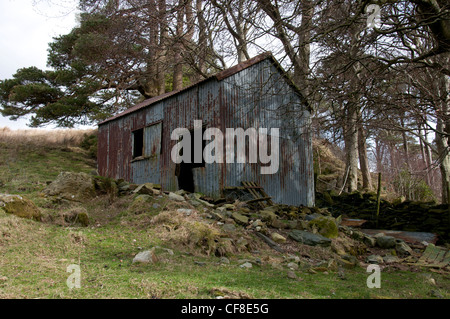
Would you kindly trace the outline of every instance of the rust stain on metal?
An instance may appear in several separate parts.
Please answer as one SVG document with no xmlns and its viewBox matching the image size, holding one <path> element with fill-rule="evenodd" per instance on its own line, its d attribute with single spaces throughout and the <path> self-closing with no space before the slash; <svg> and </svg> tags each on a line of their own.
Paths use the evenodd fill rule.
<svg viewBox="0 0 450 319">
<path fill-rule="evenodd" d="M 245 163 L 214 163 L 192 169 L 196 185 L 196 190 L 210 196 L 220 196 L 223 189 L 228 186 L 239 186 L 243 180 L 257 182 L 276 202 L 289 204 L 312 206 L 314 202 L 311 144 L 311 135 L 306 128 L 310 116 L 299 92 L 292 87 L 284 72 L 270 53 L 265 53 L 185 88 L 146 100 L 123 112 L 99 124 L 99 144 L 98 165 L 100 175 L 116 178 L 123 178 L 131 182 L 143 182 L 147 180 L 161 184 L 162 190 L 177 190 L 178 180 L 175 174 L 176 167 L 171 158 L 171 150 L 177 142 L 171 139 L 171 132 L 177 128 L 192 128 L 194 120 L 201 119 L 208 128 L 213 127 L 225 132 L 227 128 L 280 128 L 279 144 L 280 146 L 279 169 L 275 175 L 261 175 L 260 171 L 261 163 Z M 132 130 L 145 129 L 144 139 L 145 157 L 141 160 L 132 160 L 133 139 Z M 294 119 L 285 110 L 290 108 L 308 115 Z M 150 127 L 157 122 L 162 123 L 158 133 Z M 293 122 L 300 127 L 293 128 L 287 124 Z M 301 138 L 293 140 L 298 130 Z M 246 147 L 247 154 L 250 150 Z"/>
</svg>

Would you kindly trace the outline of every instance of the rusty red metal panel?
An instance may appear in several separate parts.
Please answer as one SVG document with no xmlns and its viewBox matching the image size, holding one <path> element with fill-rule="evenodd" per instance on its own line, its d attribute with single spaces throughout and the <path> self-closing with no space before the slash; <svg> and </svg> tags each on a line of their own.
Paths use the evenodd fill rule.
<svg viewBox="0 0 450 319">
<path fill-rule="evenodd" d="M 109 128 L 108 124 L 103 126 L 99 127 L 98 134 L 98 140 L 97 159 L 98 173 L 102 176 L 108 176 L 108 140 Z"/>
<path fill-rule="evenodd" d="M 193 128 L 194 120 L 201 120 L 209 127 L 217 127 L 225 134 L 227 128 L 280 128 L 280 169 L 275 175 L 261 175 L 260 171 L 261 163 L 255 163 L 239 163 L 208 164 L 201 168 L 194 168 L 194 179 L 200 192 L 210 195 L 220 195 L 220 190 L 226 186 L 240 186 L 241 181 L 255 181 L 265 188 L 266 192 L 280 202 L 295 204 L 312 205 L 314 197 L 313 191 L 312 152 L 310 137 L 307 131 L 302 131 L 302 137 L 294 141 L 289 127 L 296 121 L 306 123 L 309 118 L 301 119 L 286 115 L 291 102 L 302 110 L 299 96 L 290 86 L 271 59 L 266 60 L 267 56 L 264 55 L 226 71 L 215 77 L 211 77 L 185 89 L 145 101 L 126 112 L 101 124 L 100 128 L 104 131 L 101 138 L 108 140 L 106 148 L 107 155 L 101 158 L 102 174 L 117 178 L 124 178 L 130 181 L 141 182 L 158 175 L 164 190 L 175 190 L 178 186 L 175 170 L 176 165 L 172 162 L 171 151 L 176 142 L 171 139 L 171 133 L 176 128 Z M 162 120 L 161 153 L 159 158 L 155 163 L 139 162 L 132 162 L 131 131 L 149 126 L 156 120 Z M 150 153 L 156 145 L 156 140 L 151 141 L 151 137 L 145 141 Z"/>
</svg>

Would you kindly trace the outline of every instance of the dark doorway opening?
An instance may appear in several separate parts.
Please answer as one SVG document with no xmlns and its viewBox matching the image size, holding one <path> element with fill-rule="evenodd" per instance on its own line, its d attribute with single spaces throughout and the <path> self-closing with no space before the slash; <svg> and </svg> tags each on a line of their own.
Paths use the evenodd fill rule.
<svg viewBox="0 0 450 319">
<path fill-rule="evenodd" d="M 191 149 L 190 151 L 191 155 L 191 159 L 190 163 L 181 162 L 177 168 L 178 172 L 177 171 L 178 183 L 179 188 L 189 192 L 195 192 L 195 186 L 193 172 L 193 168 L 205 167 L 205 161 L 203 157 L 203 151 L 206 145 L 205 139 L 204 141 L 202 138 L 201 153 L 202 151 L 201 162 L 195 163 L 194 158 L 195 160 L 194 154 L 195 150 L 194 145 L 194 129 L 190 130 L 191 140 Z M 201 128 L 202 132 L 202 137 L 206 129 L 206 124 Z M 182 157 L 183 153 L 183 149 L 181 149 L 180 154 Z"/>
<path fill-rule="evenodd" d="M 195 192 L 195 187 L 192 169 L 194 167 L 192 163 L 187 163 L 181 162 L 179 167 L 178 182 L 179 188 L 189 192 Z"/>
</svg>

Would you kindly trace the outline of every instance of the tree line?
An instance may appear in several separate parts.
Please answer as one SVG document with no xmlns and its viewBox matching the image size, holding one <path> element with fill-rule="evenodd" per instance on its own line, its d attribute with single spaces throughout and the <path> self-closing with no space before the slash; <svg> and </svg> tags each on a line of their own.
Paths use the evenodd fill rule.
<svg viewBox="0 0 450 319">
<path fill-rule="evenodd" d="M 31 114 L 30 126 L 42 126 L 50 123 L 63 127 L 95 123 L 126 109 L 141 100 L 177 90 L 264 51 L 271 51 L 284 68 L 313 111 L 312 134 L 341 147 L 346 166 L 342 185 L 346 191 L 375 188 L 371 172 L 381 172 L 393 191 L 413 200 L 421 200 L 436 197 L 447 203 L 450 196 L 449 116 L 450 64 L 450 3 L 445 0 L 307 0 L 303 1 L 279 0 L 79 0 L 79 24 L 68 34 L 58 36 L 48 46 L 48 71 L 29 66 L 16 71 L 13 78 L 0 81 L 0 101 L 2 114 L 13 119 Z M 375 15 L 380 18 L 378 25 L 367 24 Z"/>
</svg>

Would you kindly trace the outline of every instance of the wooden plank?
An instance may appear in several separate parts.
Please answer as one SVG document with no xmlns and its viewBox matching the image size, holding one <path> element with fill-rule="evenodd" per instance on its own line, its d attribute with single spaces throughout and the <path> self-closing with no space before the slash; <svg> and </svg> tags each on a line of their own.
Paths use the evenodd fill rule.
<svg viewBox="0 0 450 319">
<path fill-rule="evenodd" d="M 248 190 L 252 195 L 253 197 L 257 199 L 257 198 L 261 197 L 259 196 L 258 195 L 255 190 L 251 189 L 248 188 L 249 185 L 250 187 L 249 182 L 242 182 L 243 184 Z"/>
<path fill-rule="evenodd" d="M 263 234 L 259 232 L 255 232 L 255 234 L 259 237 L 265 242 L 273 249 L 279 252 L 284 252 L 282 248 L 276 243 L 272 240 Z"/>
<path fill-rule="evenodd" d="M 438 247 L 430 243 L 425 250 L 423 254 L 419 259 L 416 265 L 420 266 L 442 268 L 447 266 L 450 262 L 450 252 L 444 248 Z"/>
<path fill-rule="evenodd" d="M 259 190 L 263 197 L 266 197 L 270 199 L 267 200 L 268 204 L 272 206 L 273 204 L 272 200 L 271 202 L 271 197 L 264 191 L 263 187 L 262 187 L 255 183 L 257 182 L 253 182 L 254 186 L 259 188 Z"/>
<path fill-rule="evenodd" d="M 243 181 L 242 183 L 247 191 L 254 197 L 254 200 L 248 201 L 246 202 L 259 202 L 259 204 L 262 208 L 266 207 L 266 203 L 262 203 L 265 201 L 268 204 L 272 206 L 274 204 L 273 203 L 270 196 L 264 191 L 263 187 L 262 187 L 255 182 Z"/>
<path fill-rule="evenodd" d="M 262 201 L 266 201 L 270 199 L 270 197 L 261 197 L 259 198 L 258 198 L 246 201 L 246 203 L 249 203 Z"/>
<path fill-rule="evenodd" d="M 261 206 L 263 209 L 265 206 L 265 204 L 260 201 L 264 201 L 259 199 L 261 198 L 261 197 L 256 190 L 257 189 L 254 189 L 252 184 L 250 183 L 252 182 L 245 182 L 243 181 L 242 183 L 247 190 L 254 198 L 255 199 L 254 202 L 258 202 L 259 206 Z"/>
</svg>

